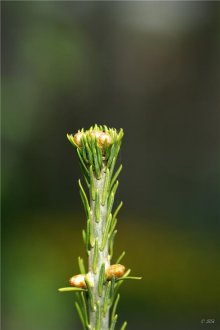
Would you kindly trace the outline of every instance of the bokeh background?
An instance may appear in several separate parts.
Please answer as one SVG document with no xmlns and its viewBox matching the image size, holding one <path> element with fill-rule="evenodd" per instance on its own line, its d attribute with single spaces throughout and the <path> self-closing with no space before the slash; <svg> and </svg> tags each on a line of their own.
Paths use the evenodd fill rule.
<svg viewBox="0 0 220 330">
<path fill-rule="evenodd" d="M 78 192 L 77 179 L 81 174 L 76 156 L 65 135 L 96 123 L 124 129 L 125 133 L 120 159 L 123 165 L 117 201 L 124 200 L 124 207 L 120 215 L 117 241 L 115 245 L 115 258 L 126 249 L 125 265 L 132 268 L 133 275 L 143 275 L 142 282 L 127 282 L 122 286 L 118 326 L 126 319 L 130 330 L 190 330 L 219 328 L 219 267 L 218 254 L 220 178 L 219 65 L 219 2 L 140 2 L 2 1 L 2 330 L 76 330 L 81 329 L 74 307 L 74 294 L 61 294 L 56 289 L 67 285 L 69 277 L 78 272 L 77 255 L 84 256 L 81 231 L 85 226 L 85 219 Z M 201 319 L 215 319 L 214 325 L 201 324 Z"/>
</svg>

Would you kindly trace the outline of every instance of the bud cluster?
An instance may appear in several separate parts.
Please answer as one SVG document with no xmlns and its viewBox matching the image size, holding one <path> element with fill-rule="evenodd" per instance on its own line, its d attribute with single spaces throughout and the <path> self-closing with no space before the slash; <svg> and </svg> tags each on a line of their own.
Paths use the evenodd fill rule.
<svg viewBox="0 0 220 330">
<path fill-rule="evenodd" d="M 112 144 L 113 140 L 111 136 L 108 132 L 103 132 L 99 130 L 90 130 L 92 131 L 88 131 L 88 135 L 92 138 L 94 138 L 97 140 L 98 144 L 98 145 L 101 149 L 105 146 L 103 145 L 110 146 L 108 145 Z M 75 143 L 78 147 L 82 147 L 82 139 L 86 136 L 84 132 L 77 132 L 73 137 L 73 139 Z"/>
<path fill-rule="evenodd" d="M 67 134 L 67 137 L 70 142 L 76 149 L 84 176 L 88 182 L 90 179 L 90 175 L 89 170 L 92 165 L 92 171 L 94 172 L 97 179 L 100 179 L 102 170 L 106 171 L 106 167 L 113 172 L 114 166 L 120 149 L 123 132 L 122 128 L 118 133 L 115 128 L 109 128 L 106 126 L 100 126 L 96 125 L 91 127 L 88 130 L 84 131 L 84 129 L 80 130 L 75 134 Z"/>
<path fill-rule="evenodd" d="M 67 134 L 67 138 L 74 147 L 78 149 L 85 163 L 89 162 L 91 164 L 92 157 L 95 153 L 99 158 L 99 153 L 103 156 L 110 157 L 112 147 L 114 145 L 112 152 L 112 156 L 111 157 L 116 156 L 120 148 L 121 140 L 123 136 L 123 132 L 122 128 L 118 133 L 115 129 L 104 126 L 93 125 L 89 130 L 84 131 L 84 129 L 80 130 L 75 134 Z M 114 156 L 113 154 L 114 151 Z"/>
</svg>

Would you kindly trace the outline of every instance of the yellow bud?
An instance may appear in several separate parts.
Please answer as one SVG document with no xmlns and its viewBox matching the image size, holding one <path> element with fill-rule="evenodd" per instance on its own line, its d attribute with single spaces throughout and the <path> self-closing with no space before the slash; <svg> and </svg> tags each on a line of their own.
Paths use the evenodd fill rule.
<svg viewBox="0 0 220 330">
<path fill-rule="evenodd" d="M 83 274 L 78 274 L 80 275 L 76 275 L 70 278 L 69 282 L 71 286 L 77 287 L 80 288 L 86 288 L 85 277 L 85 275 Z"/>
<path fill-rule="evenodd" d="M 73 138 L 75 143 L 80 147 L 81 145 L 81 141 L 83 134 L 82 132 L 79 132 L 75 134 Z"/>
<path fill-rule="evenodd" d="M 76 275 L 70 278 L 69 281 L 70 285 L 75 287 L 82 288 L 86 288 L 85 276 L 90 282 L 91 286 L 93 286 L 94 285 L 93 280 L 93 279 L 90 272 L 86 274 L 82 274 Z"/>
<path fill-rule="evenodd" d="M 103 147 L 106 142 L 108 146 L 109 145 L 112 143 L 112 138 L 110 134 L 106 133 L 102 132 L 104 133 L 101 133 L 98 140 L 100 147 Z"/>
<path fill-rule="evenodd" d="M 125 266 L 124 266 L 120 264 L 114 264 L 110 266 L 106 271 L 106 276 L 108 280 L 110 280 L 114 277 L 112 276 L 119 278 L 123 276 L 125 272 Z"/>
<path fill-rule="evenodd" d="M 102 133 L 102 131 L 93 130 L 90 132 L 90 136 L 95 137 L 96 139 L 100 139 L 99 138 Z"/>
</svg>

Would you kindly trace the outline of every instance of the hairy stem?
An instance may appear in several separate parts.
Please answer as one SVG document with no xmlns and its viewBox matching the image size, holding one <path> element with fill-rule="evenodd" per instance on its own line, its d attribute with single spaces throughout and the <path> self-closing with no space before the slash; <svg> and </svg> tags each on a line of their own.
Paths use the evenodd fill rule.
<svg viewBox="0 0 220 330">
<path fill-rule="evenodd" d="M 109 307 L 107 308 L 107 312 L 103 315 L 103 308 L 104 302 L 105 290 L 100 290 L 99 285 L 99 278 L 102 266 L 104 264 L 106 270 L 110 264 L 110 257 L 108 251 L 108 236 L 103 248 L 101 248 L 103 241 L 103 234 L 105 230 L 107 223 L 107 197 L 104 203 L 101 203 L 102 197 L 103 196 L 106 176 L 106 172 L 102 169 L 101 174 L 98 180 L 93 172 L 93 181 L 95 193 L 96 197 L 94 199 L 94 195 L 90 188 L 90 210 L 91 224 L 95 241 L 94 245 L 91 249 L 89 255 L 89 271 L 94 284 L 92 288 L 91 287 L 94 299 L 95 308 L 94 312 L 90 306 L 89 313 L 90 325 L 92 330 L 98 328 L 98 321 L 99 315 L 96 314 L 101 312 L 100 329 L 103 330 L 109 330 Z"/>
</svg>

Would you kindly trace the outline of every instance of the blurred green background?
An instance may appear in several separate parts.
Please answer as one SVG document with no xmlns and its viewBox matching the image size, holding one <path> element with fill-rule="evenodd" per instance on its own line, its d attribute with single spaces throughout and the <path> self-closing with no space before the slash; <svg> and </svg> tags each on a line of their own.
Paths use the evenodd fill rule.
<svg viewBox="0 0 220 330">
<path fill-rule="evenodd" d="M 126 249 L 125 265 L 132 268 L 133 275 L 143 275 L 142 282 L 126 282 L 122 288 L 119 309 L 119 325 L 126 319 L 130 330 L 193 330 L 219 327 L 219 269 L 218 252 L 220 179 L 219 70 L 219 2 L 140 2 L 2 1 L 2 8 L 2 330 L 76 330 L 81 329 L 74 307 L 74 297 L 71 293 L 61 294 L 56 289 L 67 285 L 69 277 L 78 272 L 77 255 L 84 256 L 81 231 L 85 226 L 85 218 L 78 193 L 77 180 L 81 174 L 76 156 L 65 135 L 96 123 L 124 129 L 125 133 L 120 159 L 123 167 L 117 201 L 124 200 L 124 207 L 120 215 L 115 251 L 115 258 Z M 213 325 L 201 324 L 201 319 L 216 319 Z"/>
</svg>

